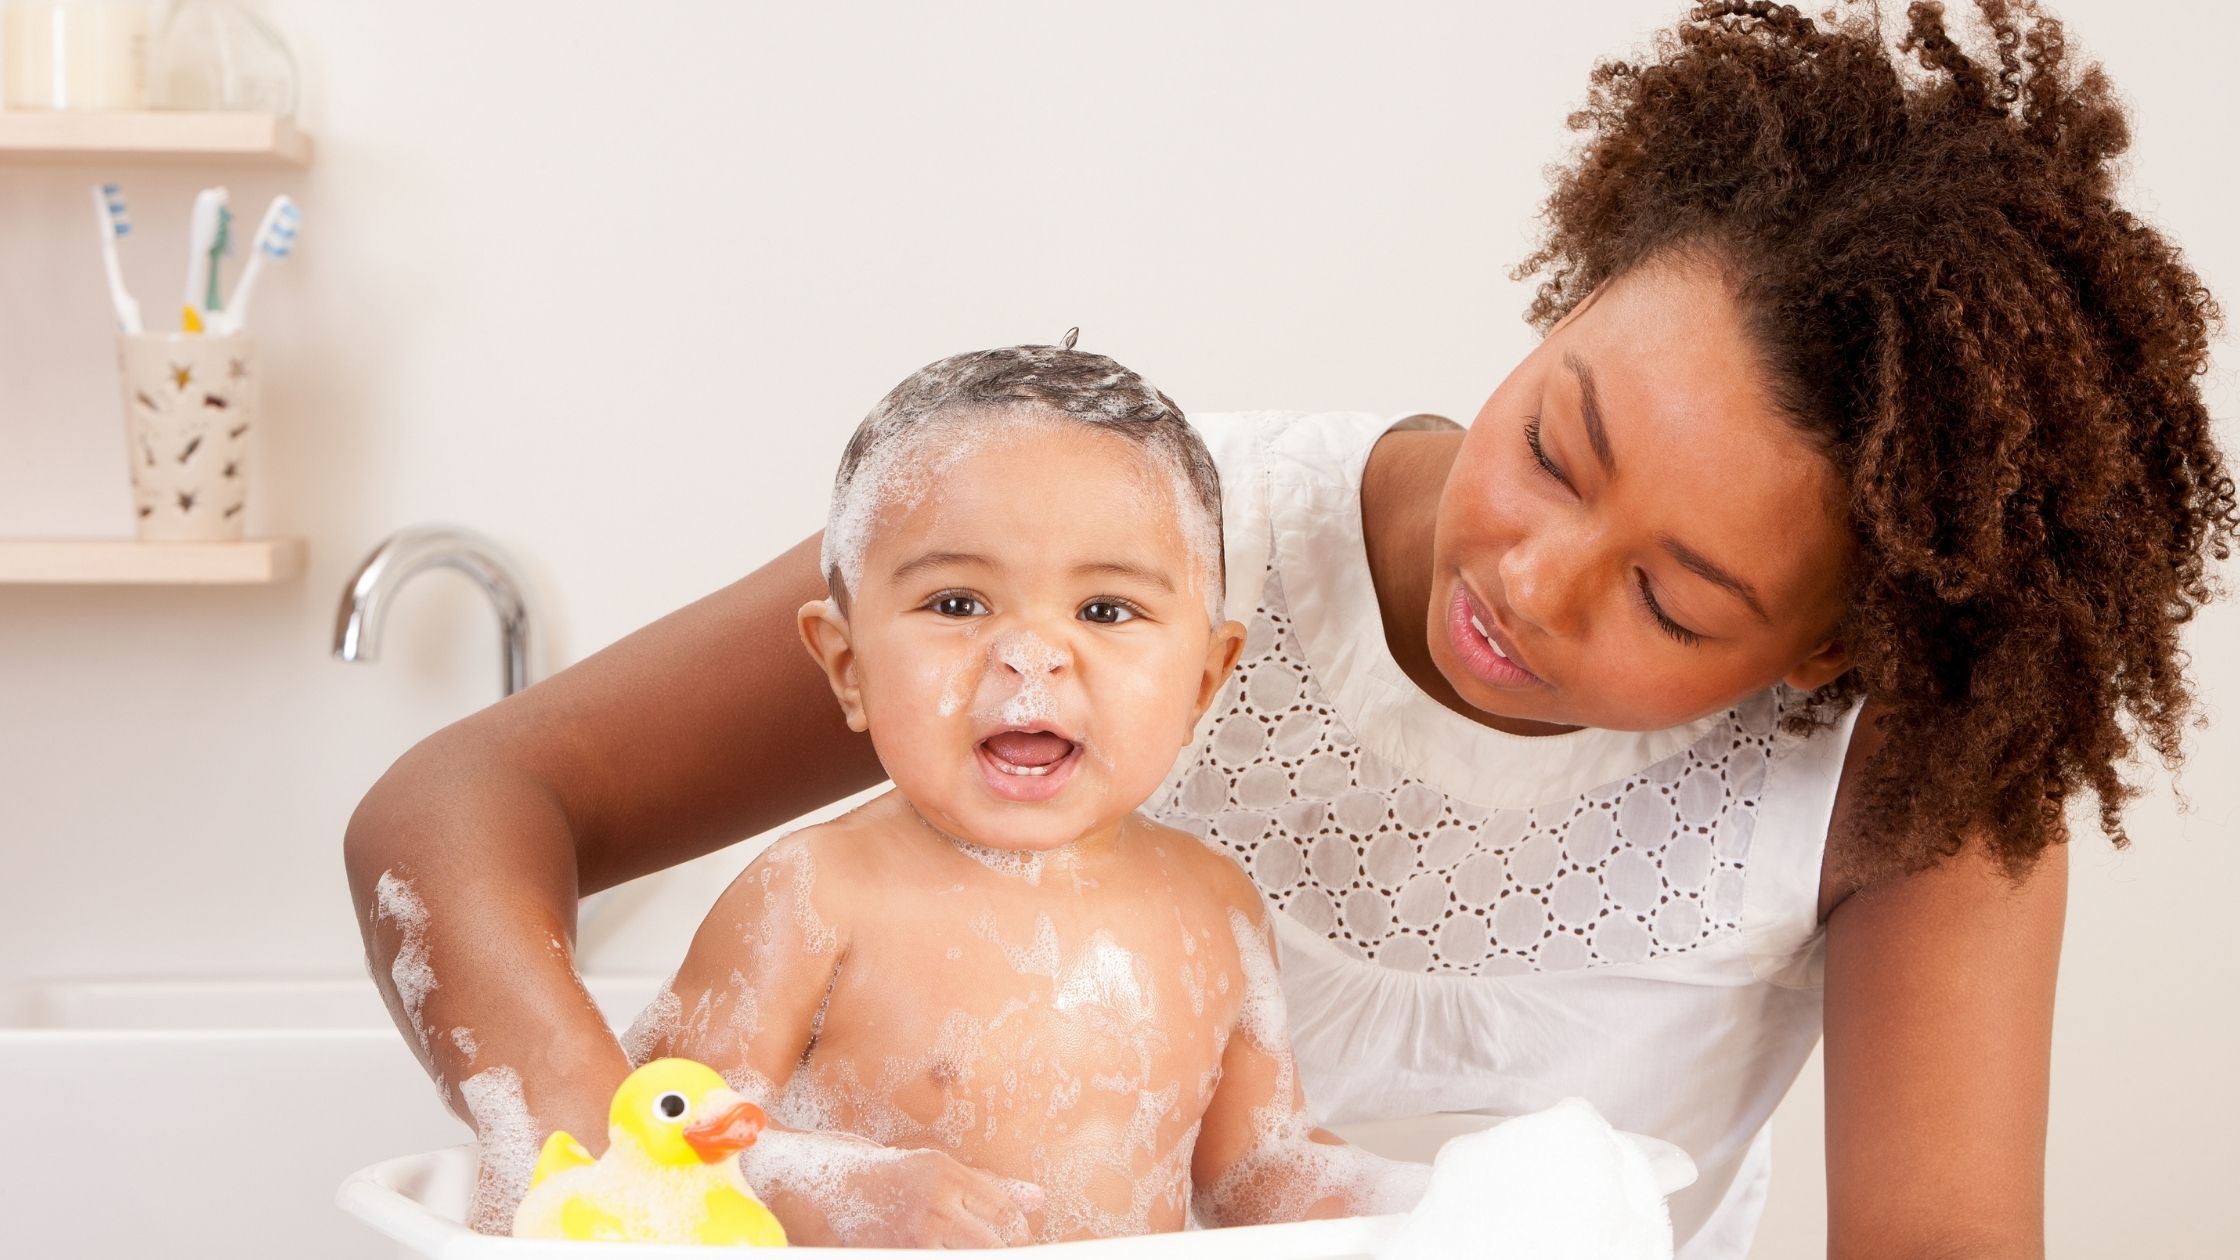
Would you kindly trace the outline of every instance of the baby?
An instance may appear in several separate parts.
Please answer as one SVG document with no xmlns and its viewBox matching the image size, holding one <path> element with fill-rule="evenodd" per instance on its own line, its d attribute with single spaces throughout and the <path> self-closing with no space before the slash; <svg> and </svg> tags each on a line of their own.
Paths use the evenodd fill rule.
<svg viewBox="0 0 2240 1260">
<path fill-rule="evenodd" d="M 1224 618 L 1218 478 L 1204 445 L 1166 397 L 1108 357 L 1038 345 L 959 355 L 931 364 L 897 386 L 857 429 L 840 467 L 822 556 L 832 596 L 800 610 L 800 631 L 854 730 L 868 731 L 894 788 L 846 816 L 777 841 L 732 884 L 703 923 L 681 968 L 627 1039 L 633 1059 L 676 1054 L 711 1064 L 779 1125 L 744 1156 L 746 1172 L 798 1242 L 862 1239 L 893 1205 L 850 1191 L 850 1169 L 928 1149 L 1014 1181 L 1013 1204 L 959 1206 L 997 1241 L 1048 1241 L 1182 1229 L 1191 1215 L 1213 1226 L 1406 1210 L 1429 1171 L 1351 1149 L 1308 1123 L 1288 1044 L 1270 929 L 1254 885 L 1228 857 L 1135 813 L 1167 773 L 1240 653 L 1243 628 Z"/>
</svg>

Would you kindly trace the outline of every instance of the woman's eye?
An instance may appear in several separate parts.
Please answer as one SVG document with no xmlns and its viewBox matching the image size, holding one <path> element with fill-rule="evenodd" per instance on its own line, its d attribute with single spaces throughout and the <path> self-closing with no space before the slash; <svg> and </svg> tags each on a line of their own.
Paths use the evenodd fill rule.
<svg viewBox="0 0 2240 1260">
<path fill-rule="evenodd" d="M 1672 619 L 1657 602 L 1648 581 L 1647 575 L 1643 573 L 1637 579 L 1638 599 L 1651 615 L 1660 630 L 1676 641 L 1692 647 L 1701 642 L 1703 636 L 1681 625 Z"/>
<path fill-rule="evenodd" d="M 1529 417 L 1525 430 L 1527 446 L 1534 461 L 1543 472 L 1560 483 L 1569 485 L 1561 471 L 1546 454 L 1542 441 L 1541 422 L 1538 416 Z"/>
<path fill-rule="evenodd" d="M 1117 601 L 1109 600 L 1096 600 L 1084 605 L 1078 615 L 1083 620 L 1099 624 L 1119 624 L 1133 619 L 1138 615 L 1135 610 Z"/>
<path fill-rule="evenodd" d="M 973 596 L 955 593 L 948 593 L 934 597 L 927 607 L 941 616 L 953 618 L 966 618 L 985 615 L 988 610 L 984 604 Z"/>
</svg>

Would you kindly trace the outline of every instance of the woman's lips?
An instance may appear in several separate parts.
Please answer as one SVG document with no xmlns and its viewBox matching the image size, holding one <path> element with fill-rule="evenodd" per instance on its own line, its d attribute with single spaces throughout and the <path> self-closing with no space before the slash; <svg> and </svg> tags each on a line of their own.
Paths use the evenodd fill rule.
<svg viewBox="0 0 2240 1260">
<path fill-rule="evenodd" d="M 1513 648 L 1471 597 L 1467 588 L 1458 581 L 1450 610 L 1449 626 L 1451 643 L 1459 659 L 1474 677 L 1491 687 L 1510 689 L 1548 686 L 1545 681 L 1512 658 Z"/>
<path fill-rule="evenodd" d="M 1001 799 L 1020 802 L 1049 801 L 1065 786 L 1080 758 L 1080 744 L 1048 731 L 1005 731 L 991 736 L 975 745 L 974 754 L 989 789 Z"/>
</svg>

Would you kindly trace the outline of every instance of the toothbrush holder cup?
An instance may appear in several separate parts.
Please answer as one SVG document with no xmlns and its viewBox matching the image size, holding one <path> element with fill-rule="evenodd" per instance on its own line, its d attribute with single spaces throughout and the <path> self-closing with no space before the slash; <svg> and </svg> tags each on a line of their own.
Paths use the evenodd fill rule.
<svg viewBox="0 0 2240 1260">
<path fill-rule="evenodd" d="M 247 336 L 170 333 L 120 334 L 119 359 L 137 537 L 143 541 L 223 541 L 243 538 L 246 513 L 248 434 L 258 420 L 260 375 L 254 341 Z"/>
</svg>

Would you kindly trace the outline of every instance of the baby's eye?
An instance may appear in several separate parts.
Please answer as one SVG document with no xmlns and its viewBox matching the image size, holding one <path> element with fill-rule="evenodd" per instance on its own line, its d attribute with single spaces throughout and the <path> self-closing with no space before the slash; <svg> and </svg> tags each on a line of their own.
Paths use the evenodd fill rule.
<svg viewBox="0 0 2240 1260">
<path fill-rule="evenodd" d="M 1139 614 L 1132 608 L 1115 600 L 1095 600 L 1083 606 L 1078 615 L 1083 620 L 1099 624 L 1119 624 L 1133 619 Z"/>
<path fill-rule="evenodd" d="M 937 596 L 925 606 L 943 617 L 966 618 L 986 615 L 989 610 L 981 601 L 970 595 L 950 591 Z"/>
</svg>

